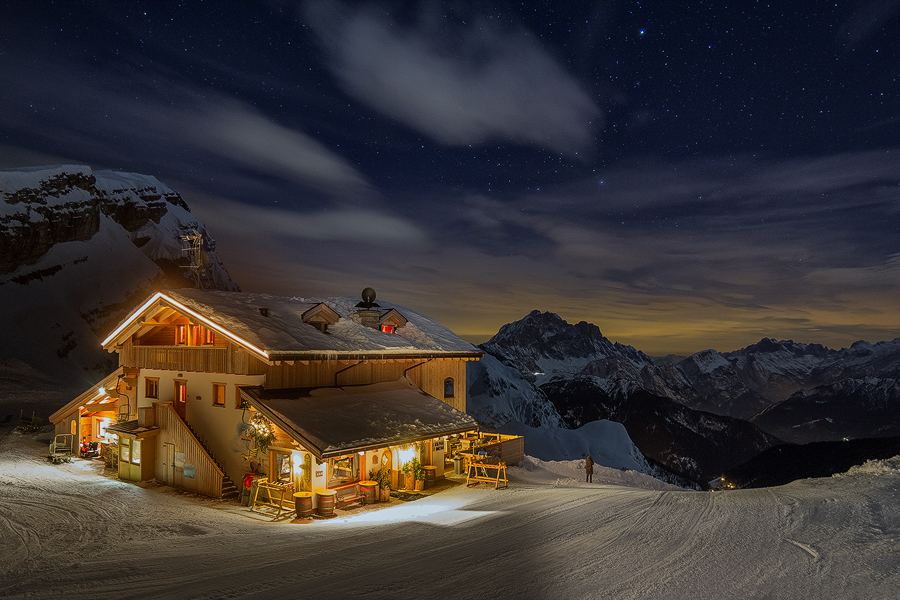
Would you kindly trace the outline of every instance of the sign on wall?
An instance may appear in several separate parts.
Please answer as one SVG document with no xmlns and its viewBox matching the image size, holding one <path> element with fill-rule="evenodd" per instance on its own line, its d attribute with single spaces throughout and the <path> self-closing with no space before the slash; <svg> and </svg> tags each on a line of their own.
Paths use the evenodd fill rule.
<svg viewBox="0 0 900 600">
<path fill-rule="evenodd" d="M 441 439 L 437 439 L 433 441 L 433 451 L 443 451 L 445 446 L 444 447 L 445 442 L 442 438 Z"/>
<path fill-rule="evenodd" d="M 184 464 L 184 477 L 187 479 L 195 479 L 195 466 L 190 464 Z"/>
</svg>

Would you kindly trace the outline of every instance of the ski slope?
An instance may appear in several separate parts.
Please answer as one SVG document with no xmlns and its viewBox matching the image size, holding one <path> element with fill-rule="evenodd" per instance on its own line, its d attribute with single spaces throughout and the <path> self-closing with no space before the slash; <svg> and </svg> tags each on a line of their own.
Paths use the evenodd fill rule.
<svg viewBox="0 0 900 600">
<path fill-rule="evenodd" d="M 306 523 L 274 522 L 233 503 L 216 501 L 154 485 L 142 487 L 104 476 L 98 462 L 80 461 L 55 467 L 43 458 L 48 434 L 22 435 L 0 427 L 0 596 L 15 598 L 101 597 L 108 598 L 258 598 L 291 597 L 318 598 L 364 597 L 675 598 L 765 597 L 777 598 L 894 598 L 900 585 L 900 459 L 870 463 L 842 476 L 796 482 L 779 488 L 718 492 L 656 490 L 581 481 L 579 464 L 530 461 L 528 470 L 511 469 L 511 486 L 508 490 L 468 489 L 461 485 L 431 497 L 375 510 L 342 512 L 339 518 Z"/>
</svg>

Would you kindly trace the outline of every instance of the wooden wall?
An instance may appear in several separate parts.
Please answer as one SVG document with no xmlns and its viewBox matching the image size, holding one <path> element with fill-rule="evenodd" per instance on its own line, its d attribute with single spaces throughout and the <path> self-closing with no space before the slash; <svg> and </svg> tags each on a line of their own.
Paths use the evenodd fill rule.
<svg viewBox="0 0 900 600">
<path fill-rule="evenodd" d="M 199 347 L 183 346 L 136 346 L 127 341 L 119 350 L 119 366 L 167 370 L 197 372 L 243 374 L 261 374 L 266 364 L 250 356 L 247 352 L 233 344 L 223 347 L 203 346 Z"/>
<path fill-rule="evenodd" d="M 127 341 L 119 350 L 120 366 L 188 372 L 223 373 L 242 375 L 265 375 L 265 386 L 270 389 L 300 387 L 329 387 L 389 382 L 405 376 L 428 394 L 444 401 L 458 410 L 466 412 L 466 360 L 458 358 L 385 359 L 307 361 L 296 361 L 268 364 L 233 344 L 226 347 L 148 346 L 136 346 Z M 444 383 L 447 378 L 454 379 L 454 396 L 444 397 Z"/>
<path fill-rule="evenodd" d="M 285 363 L 268 366 L 265 372 L 267 389 L 299 387 L 312 387 L 358 385 L 396 381 L 405 375 L 426 393 L 445 402 L 464 413 L 466 409 L 466 361 L 462 359 L 427 358 L 394 360 L 388 359 L 341 361 L 295 361 L 293 365 Z M 448 377 L 454 379 L 454 396 L 449 398 L 444 397 L 444 382 Z"/>
<path fill-rule="evenodd" d="M 156 424 L 161 428 L 156 443 L 156 479 L 169 485 L 213 497 L 221 497 L 224 474 L 175 412 L 170 403 L 154 403 Z M 195 477 L 191 479 L 184 476 L 184 468 L 174 466 L 174 455 L 175 451 L 184 453 L 184 463 L 195 466 Z"/>
</svg>

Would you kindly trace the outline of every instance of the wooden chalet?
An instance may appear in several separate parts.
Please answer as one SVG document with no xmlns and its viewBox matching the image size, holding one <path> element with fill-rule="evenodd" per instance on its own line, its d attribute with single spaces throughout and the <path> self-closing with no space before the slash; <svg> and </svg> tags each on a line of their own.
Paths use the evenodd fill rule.
<svg viewBox="0 0 900 600">
<path fill-rule="evenodd" d="M 483 354 L 432 319 L 404 308 L 374 304 L 374 293 L 361 304 L 351 298 L 305 299 L 220 291 L 180 290 L 155 293 L 132 311 L 103 341 L 104 348 L 118 354 L 120 368 L 51 416 L 57 431 L 115 448 L 120 478 L 133 481 L 152 480 L 218 498 L 234 483 L 242 486 L 248 474 L 263 473 L 269 480 L 297 491 L 345 490 L 368 479 L 371 472 L 383 466 L 397 483 L 400 466 L 415 457 L 443 477 L 450 441 L 478 429 L 478 424 L 466 411 L 466 361 L 478 360 Z M 268 425 L 274 436 L 267 444 L 258 437 Z"/>
</svg>

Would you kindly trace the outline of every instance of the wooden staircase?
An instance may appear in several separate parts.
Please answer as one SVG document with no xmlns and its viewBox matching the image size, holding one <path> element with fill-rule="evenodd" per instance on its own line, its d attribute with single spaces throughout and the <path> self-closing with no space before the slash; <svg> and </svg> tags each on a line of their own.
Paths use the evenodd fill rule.
<svg viewBox="0 0 900 600">
<path fill-rule="evenodd" d="M 233 481 L 229 477 L 222 466 L 212 453 L 206 443 L 187 421 L 182 419 L 185 426 L 190 430 L 194 437 L 204 449 L 208 455 L 223 473 L 222 488 L 222 499 L 236 498 L 240 495 L 240 491 Z"/>
</svg>

